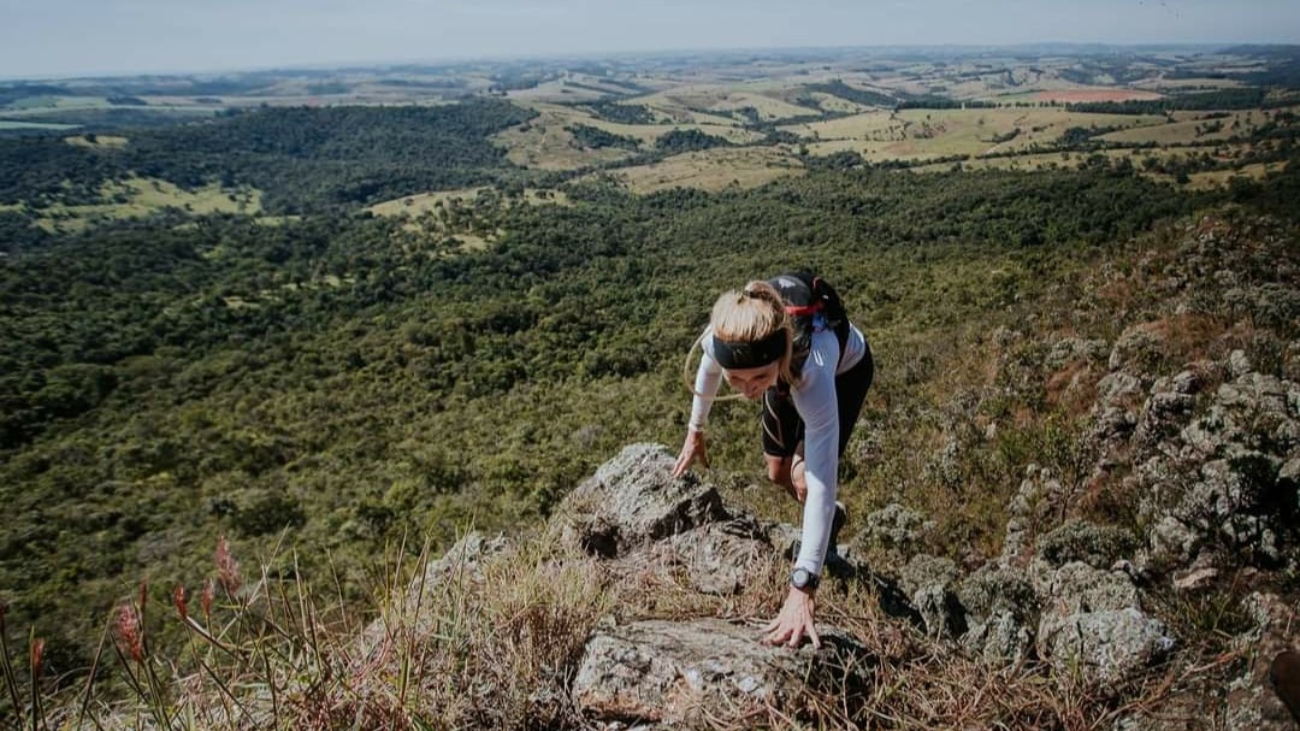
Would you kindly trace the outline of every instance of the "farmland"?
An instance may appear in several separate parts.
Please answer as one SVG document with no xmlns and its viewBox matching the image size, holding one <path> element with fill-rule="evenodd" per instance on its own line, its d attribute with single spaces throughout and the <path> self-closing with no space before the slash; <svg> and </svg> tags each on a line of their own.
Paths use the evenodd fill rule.
<svg viewBox="0 0 1300 731">
<path fill-rule="evenodd" d="M 860 49 L 752 54 L 726 52 L 603 59 L 540 59 L 528 62 L 474 62 L 365 69 L 259 72 L 212 77 L 146 77 L 106 80 L 76 79 L 0 87 L 0 137 L 63 131 L 69 143 L 94 150 L 131 150 L 130 129 L 170 126 L 267 109 L 397 106 L 441 107 L 486 97 L 501 99 L 520 112 L 515 122 L 489 135 L 519 187 L 553 189 L 565 180 L 600 180 L 643 195 L 678 186 L 709 190 L 760 185 L 819 166 L 874 165 L 930 170 L 963 167 L 1031 170 L 1102 161 L 1169 183 L 1200 189 L 1275 168 L 1293 143 L 1300 91 L 1284 83 L 1287 58 L 1244 48 L 1081 49 L 1065 46 L 1027 52 L 1023 49 L 896 52 Z M 42 213 L 41 226 L 138 215 L 152 207 L 208 205 L 203 201 L 240 194 L 189 187 L 151 204 L 136 194 L 105 193 L 97 203 Z M 397 204 L 407 216 L 474 181 L 449 178 L 450 192 L 429 187 Z M 377 196 L 362 202 L 376 213 L 387 210 Z"/>
</svg>

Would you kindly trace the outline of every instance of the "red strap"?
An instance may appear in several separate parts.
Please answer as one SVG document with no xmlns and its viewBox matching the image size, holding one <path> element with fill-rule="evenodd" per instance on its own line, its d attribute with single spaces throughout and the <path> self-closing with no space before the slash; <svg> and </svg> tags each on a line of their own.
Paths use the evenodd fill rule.
<svg viewBox="0 0 1300 731">
<path fill-rule="evenodd" d="M 786 305 L 785 310 L 788 315 L 797 317 L 806 316 L 810 316 L 823 310 L 823 302 L 819 300 L 809 305 L 804 306 Z"/>
</svg>

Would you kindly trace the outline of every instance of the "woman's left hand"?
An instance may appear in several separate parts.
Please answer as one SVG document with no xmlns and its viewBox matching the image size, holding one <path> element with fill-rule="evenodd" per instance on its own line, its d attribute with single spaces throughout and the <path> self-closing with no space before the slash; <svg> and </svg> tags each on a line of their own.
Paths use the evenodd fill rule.
<svg viewBox="0 0 1300 731">
<path fill-rule="evenodd" d="M 804 636 L 808 637 L 814 647 L 820 649 L 821 645 L 819 636 L 814 625 L 815 594 L 811 592 L 791 586 L 784 604 L 778 617 L 769 624 L 765 631 L 764 643 L 774 645 L 785 644 L 792 648 L 798 648 Z"/>
</svg>

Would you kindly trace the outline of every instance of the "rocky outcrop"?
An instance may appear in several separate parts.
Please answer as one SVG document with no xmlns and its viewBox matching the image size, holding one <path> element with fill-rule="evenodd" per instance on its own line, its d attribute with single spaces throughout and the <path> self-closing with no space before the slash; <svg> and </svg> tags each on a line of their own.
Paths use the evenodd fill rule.
<svg viewBox="0 0 1300 731">
<path fill-rule="evenodd" d="M 1202 378 L 1196 371 L 1183 371 L 1170 382 L 1160 382 L 1143 410 L 1135 481 L 1141 496 L 1140 513 L 1153 523 L 1144 558 L 1160 567 L 1184 567 L 1202 555 L 1268 568 L 1300 567 L 1300 466 L 1295 459 L 1300 450 L 1300 385 L 1252 372 L 1240 357 L 1222 370 L 1241 374 L 1196 402 L 1191 395 L 1168 391 Z M 1174 409 L 1162 406 L 1174 396 L 1188 401 Z"/>
<path fill-rule="evenodd" d="M 1038 654 L 1060 673 L 1075 674 L 1091 686 L 1107 688 L 1131 679 L 1170 651 L 1175 643 L 1167 634 L 1163 623 L 1146 615 L 1141 609 L 1137 588 L 1126 574 L 1116 571 L 1101 571 L 1081 562 L 1073 562 L 1049 573 L 1042 573 L 1037 593 L 1045 609 L 1039 623 L 1036 644 Z"/>
<path fill-rule="evenodd" d="M 1073 490 L 1049 469 L 1031 466 L 1008 506 L 1007 534 L 1000 557 L 975 568 L 921 552 L 934 523 L 897 503 L 868 515 L 849 549 L 827 565 L 830 576 L 870 588 L 891 617 L 909 617 L 928 637 L 929 647 L 964 653 L 994 667 L 1040 662 L 1055 675 L 1101 695 L 1122 692 L 1179 647 L 1179 637 L 1150 611 L 1144 594 L 1157 578 L 1166 592 L 1201 592 L 1221 574 L 1215 550 L 1245 551 L 1249 563 L 1285 566 L 1295 558 L 1297 524 L 1285 522 L 1294 509 L 1300 467 L 1293 430 L 1300 402 L 1291 383 L 1262 377 L 1239 358 L 1230 363 L 1194 365 L 1165 380 L 1114 374 L 1100 381 L 1091 448 L 1101 471 L 1123 459 L 1137 458 L 1140 466 L 1127 479 L 1141 489 L 1139 511 L 1150 519 L 1146 534 L 1067 517 Z M 856 638 L 832 626 L 818 625 L 824 648 L 792 650 L 762 645 L 758 627 L 711 617 L 671 620 L 606 617 L 590 635 L 575 669 L 567 701 L 595 728 L 668 728 L 771 719 L 771 708 L 795 719 L 809 690 L 871 697 L 878 660 Z M 672 479 L 673 454 L 662 446 L 630 445 L 574 490 L 557 508 L 548 529 L 577 559 L 603 568 L 594 572 L 610 582 L 631 581 L 653 574 L 700 594 L 743 598 L 751 583 L 788 561 L 800 535 L 794 526 L 767 523 L 724 503 L 717 489 L 694 476 Z M 1218 701 L 1225 727 L 1274 729 L 1285 711 L 1268 692 L 1267 664 L 1276 651 L 1294 641 L 1294 623 L 1278 600 L 1252 599 L 1258 629 L 1237 641 L 1250 665 Z M 453 577 L 481 580 L 481 564 L 509 548 L 502 540 L 469 535 L 425 572 L 424 592 Z M 1185 689 L 1167 702 L 1194 717 L 1205 712 L 1208 695 Z M 1146 340 L 1135 338 L 1111 357 L 1123 367 L 1145 359 Z M 1158 718 L 1135 714 L 1115 728 L 1164 730 Z M 1058 354 L 1068 359 L 1080 348 L 1097 360 L 1101 346 L 1084 342 Z M 890 559 L 868 570 L 856 561 L 859 553 Z M 1267 426 L 1268 439 L 1258 438 L 1260 424 Z"/>
<path fill-rule="evenodd" d="M 708 524 L 726 520 L 729 516 L 716 489 L 702 483 L 692 475 L 677 480 L 670 476 L 675 459 L 671 452 L 659 445 L 639 444 L 627 447 L 616 457 L 599 468 L 595 475 L 570 492 L 557 509 L 553 523 L 560 531 L 565 543 L 602 558 L 615 558 L 637 548 Z"/>
<path fill-rule="evenodd" d="M 699 727 L 712 718 L 767 718 L 767 709 L 778 708 L 787 713 L 807 687 L 862 689 L 870 684 L 872 660 L 854 640 L 832 629 L 822 634 L 823 650 L 817 651 L 808 646 L 796 652 L 760 644 L 758 630 L 719 620 L 705 619 L 685 622 L 645 621 L 622 626 L 608 624 L 598 630 L 589 642 L 573 685 L 572 698 L 585 717 L 597 722 L 656 723 L 670 726 Z"/>
<path fill-rule="evenodd" d="M 759 630 L 716 619 L 649 620 L 617 625 L 612 617 L 605 619 L 588 641 L 572 687 L 572 701 L 585 717 L 596 724 L 658 724 L 693 727 L 718 718 L 743 719 L 778 705 L 784 714 L 797 710 L 801 693 L 808 688 L 867 688 L 873 661 L 866 649 L 843 631 L 819 624 L 821 650 L 806 646 L 796 652 L 762 644 Z M 551 525 L 566 545 L 610 565 L 613 576 L 635 576 L 650 570 L 677 574 L 699 593 L 731 596 L 743 592 L 749 580 L 777 560 L 784 560 L 799 532 L 790 526 L 765 524 L 745 513 L 724 506 L 717 490 L 690 475 L 683 479 L 671 478 L 674 455 L 661 445 L 630 445 L 571 493 L 558 508 Z"/>
<path fill-rule="evenodd" d="M 1007 665 L 1016 664 L 1031 657 L 1033 646 L 1032 618 L 1038 617 L 1038 599 L 1024 572 L 990 562 L 960 581 L 956 589 L 958 601 L 965 611 L 968 630 L 961 638 L 961 643 L 967 651 L 991 665 Z"/>
</svg>

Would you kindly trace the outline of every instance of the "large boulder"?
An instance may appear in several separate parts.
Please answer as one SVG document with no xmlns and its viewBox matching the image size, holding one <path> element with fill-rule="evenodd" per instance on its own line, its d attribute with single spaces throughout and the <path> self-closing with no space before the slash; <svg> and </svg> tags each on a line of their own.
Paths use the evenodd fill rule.
<svg viewBox="0 0 1300 731">
<path fill-rule="evenodd" d="M 588 722 L 611 729 L 628 723 L 697 726 L 711 720 L 737 720 L 768 707 L 790 708 L 808 687 L 839 694 L 865 692 L 869 661 L 864 647 L 834 627 L 818 623 L 823 649 L 816 652 L 808 645 L 798 651 L 764 646 L 759 631 L 715 619 L 650 620 L 618 625 L 608 616 L 589 638 L 571 692 L 573 702 Z M 764 524 L 742 511 L 725 508 L 717 490 L 691 474 L 677 480 L 670 475 L 676 458 L 663 446 L 642 444 L 627 447 L 575 490 L 559 506 L 550 524 L 568 546 L 605 565 L 616 582 L 666 574 L 686 579 L 685 585 L 704 594 L 731 595 L 742 592 L 753 577 L 769 577 L 774 561 L 786 561 L 799 532 L 790 526 Z"/>
<path fill-rule="evenodd" d="M 680 479 L 670 476 L 676 459 L 665 446 L 650 444 L 635 444 L 624 448 L 618 456 L 601 466 L 593 476 L 574 489 L 557 507 L 552 525 L 558 527 L 565 543 L 602 558 L 615 558 L 641 546 L 711 523 L 726 520 L 729 516 L 716 489 L 701 482 L 692 473 Z"/>
<path fill-rule="evenodd" d="M 831 629 L 821 633 L 822 650 L 806 645 L 798 651 L 761 644 L 759 631 L 712 618 L 687 622 L 649 621 L 600 628 L 590 639 L 573 684 L 572 700 L 587 719 L 598 722 L 652 723 L 696 728 L 716 719 L 766 718 L 766 708 L 778 708 L 787 713 L 798 711 L 789 704 L 808 688 L 823 690 L 833 688 L 847 696 L 861 695 L 868 686 L 875 661 L 856 643 Z"/>
</svg>

